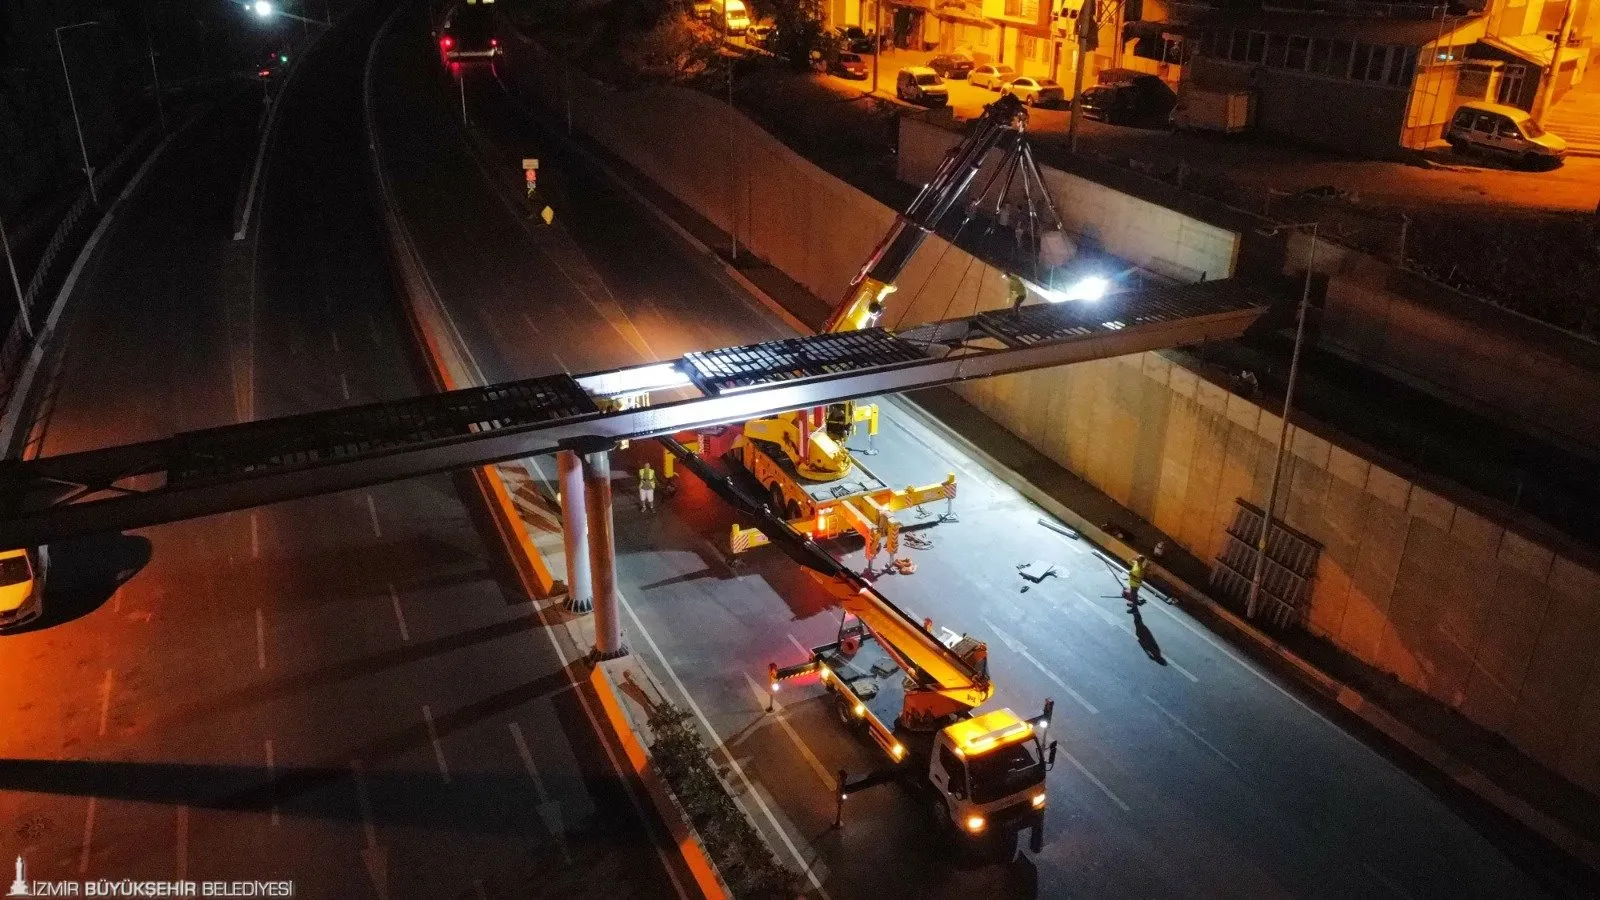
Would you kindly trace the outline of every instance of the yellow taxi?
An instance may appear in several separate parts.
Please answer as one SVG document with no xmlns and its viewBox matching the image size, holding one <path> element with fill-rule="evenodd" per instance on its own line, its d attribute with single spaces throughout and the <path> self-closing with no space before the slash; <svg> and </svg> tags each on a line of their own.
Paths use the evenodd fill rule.
<svg viewBox="0 0 1600 900">
<path fill-rule="evenodd" d="M 44 547 L 34 550 L 19 549 L 0 551 L 0 632 L 19 627 L 36 619 L 42 614 L 42 601 L 48 557 Z"/>
</svg>

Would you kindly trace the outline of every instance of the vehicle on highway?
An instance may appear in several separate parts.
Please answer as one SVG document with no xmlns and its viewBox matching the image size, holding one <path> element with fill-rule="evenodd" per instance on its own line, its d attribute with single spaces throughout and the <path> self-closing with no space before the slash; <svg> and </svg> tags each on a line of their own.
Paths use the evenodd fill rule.
<svg viewBox="0 0 1600 900">
<path fill-rule="evenodd" d="M 732 35 L 744 35 L 751 24 L 747 10 L 742 0 L 723 0 L 723 8 L 724 25 L 726 33 Z"/>
<path fill-rule="evenodd" d="M 1016 75 L 1015 70 L 1010 65 L 988 63 L 976 66 L 969 71 L 967 81 L 974 86 L 999 91 L 1003 83 Z"/>
<path fill-rule="evenodd" d="M 969 73 L 973 70 L 975 63 L 969 56 L 959 53 L 937 55 L 926 64 L 942 77 L 947 79 L 958 80 L 966 79 Z"/>
<path fill-rule="evenodd" d="M 866 63 L 859 54 L 852 52 L 840 52 L 833 57 L 828 68 L 830 73 L 841 77 L 862 80 L 866 79 L 869 73 Z"/>
<path fill-rule="evenodd" d="M 438 38 L 441 51 L 447 61 L 482 60 L 492 60 L 503 55 L 495 11 L 491 5 L 473 3 L 455 7 L 448 16 Z"/>
<path fill-rule="evenodd" d="M 1444 138 L 1457 153 L 1474 153 L 1501 158 L 1529 168 L 1552 167 L 1561 163 L 1567 152 L 1566 140 L 1545 130 L 1532 120 L 1528 112 L 1512 106 L 1476 101 L 1471 101 L 1458 108 L 1445 131 Z"/>
<path fill-rule="evenodd" d="M 17 549 L 0 552 L 0 632 L 19 627 L 37 619 L 43 612 L 42 602 L 48 568 L 48 549 L 42 546 L 34 550 Z"/>
<path fill-rule="evenodd" d="M 1055 107 L 1063 104 L 1065 100 L 1064 89 L 1052 79 L 1029 76 L 1018 76 L 1006 82 L 1003 87 L 1004 92 L 1015 96 L 1026 104 L 1032 106 Z"/>
<path fill-rule="evenodd" d="M 948 89 L 942 77 L 930 67 L 912 66 L 899 69 L 896 84 L 896 93 L 898 98 L 905 101 L 930 106 L 945 106 L 949 100 Z"/>
</svg>

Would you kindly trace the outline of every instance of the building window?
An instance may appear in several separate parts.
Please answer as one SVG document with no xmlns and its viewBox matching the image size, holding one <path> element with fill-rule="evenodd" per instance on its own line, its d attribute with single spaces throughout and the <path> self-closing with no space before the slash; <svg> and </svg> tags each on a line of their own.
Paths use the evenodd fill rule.
<svg viewBox="0 0 1600 900">
<path fill-rule="evenodd" d="M 1028 35 L 1021 35 L 1019 41 L 1019 54 L 1022 58 L 1029 59 L 1039 59 L 1038 41 L 1035 37 Z"/>
<path fill-rule="evenodd" d="M 1313 38 L 1310 43 L 1308 69 L 1311 73 L 1322 75 L 1329 75 L 1330 45 L 1329 39 L 1324 38 Z"/>
<path fill-rule="evenodd" d="M 1353 63 L 1350 76 L 1353 80 L 1370 81 L 1380 81 L 1384 79 L 1390 47 L 1357 43 L 1354 48 Z"/>
<path fill-rule="evenodd" d="M 1244 61 L 1254 63 L 1262 63 L 1266 41 L 1266 34 L 1262 32 L 1250 32 Z"/>
<path fill-rule="evenodd" d="M 1415 70 L 1418 50 L 1413 47 L 1393 47 L 1391 54 L 1391 64 L 1388 76 L 1388 85 L 1400 87 L 1410 86 Z"/>
<path fill-rule="evenodd" d="M 1327 72 L 1330 76 L 1338 78 L 1348 78 L 1350 71 L 1353 46 L 1351 42 L 1340 40 L 1331 40 L 1329 44 L 1329 60 Z"/>
<path fill-rule="evenodd" d="M 1283 67 L 1288 40 L 1287 36 L 1279 34 L 1268 34 L 1266 42 L 1266 50 L 1263 62 L 1267 67 L 1278 68 Z"/>
<path fill-rule="evenodd" d="M 1308 38 L 1301 36 L 1290 36 L 1288 40 L 1285 67 L 1291 70 L 1302 71 L 1306 68 L 1310 42 Z"/>
<path fill-rule="evenodd" d="M 1023 0 L 1005 0 L 1004 9 L 1004 15 L 1011 17 L 1021 17 L 1023 13 Z"/>
</svg>

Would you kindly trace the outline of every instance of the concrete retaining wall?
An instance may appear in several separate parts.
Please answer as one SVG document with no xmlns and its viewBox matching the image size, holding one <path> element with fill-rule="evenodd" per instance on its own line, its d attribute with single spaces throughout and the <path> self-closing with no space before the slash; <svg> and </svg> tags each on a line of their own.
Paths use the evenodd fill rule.
<svg viewBox="0 0 1600 900">
<path fill-rule="evenodd" d="M 1600 645 L 1600 576 L 1325 440 L 1299 432 L 1285 492 L 1288 522 L 1326 546 L 1306 626 L 1345 650 L 1443 701 L 1589 789 L 1600 792 Z M 1207 560 L 1214 557 L 1237 497 L 1263 506 L 1278 419 L 1155 353 L 1112 360 L 972 382 L 959 388 L 986 413 Z M 754 125 L 703 94 L 669 88 L 620 94 L 546 66 L 533 87 L 558 111 L 572 98 L 574 124 L 725 230 L 735 217 L 742 242 L 822 298 L 837 298 L 894 216 L 889 209 L 805 161 Z M 1079 178 L 1046 175 L 1079 230 L 1097 236 L 1106 250 L 1157 269 L 1173 263 L 1215 277 L 1230 273 L 1238 237 Z M 999 277 L 959 249 L 931 237 L 903 279 L 889 319 L 911 323 L 1003 303 Z M 913 173 L 935 161 L 949 135 L 930 132 L 907 143 L 903 163 Z"/>
</svg>

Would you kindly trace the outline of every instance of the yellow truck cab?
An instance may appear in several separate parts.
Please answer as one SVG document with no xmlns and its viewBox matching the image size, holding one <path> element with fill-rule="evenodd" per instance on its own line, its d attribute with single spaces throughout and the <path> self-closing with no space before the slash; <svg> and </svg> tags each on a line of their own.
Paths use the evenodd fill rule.
<svg viewBox="0 0 1600 900">
<path fill-rule="evenodd" d="M 42 614 L 42 598 L 48 565 L 48 554 L 44 547 L 33 550 L 20 549 L 0 551 L 0 632 L 19 627 L 35 620 Z"/>
</svg>

